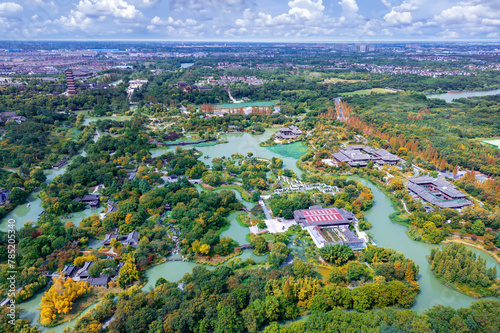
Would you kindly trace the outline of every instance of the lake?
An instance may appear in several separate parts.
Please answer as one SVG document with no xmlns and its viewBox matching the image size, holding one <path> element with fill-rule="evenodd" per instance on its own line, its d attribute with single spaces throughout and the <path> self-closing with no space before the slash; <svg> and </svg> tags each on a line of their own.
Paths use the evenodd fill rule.
<svg viewBox="0 0 500 333">
<path fill-rule="evenodd" d="M 484 96 L 499 95 L 500 93 L 500 89 L 496 89 L 496 90 L 485 91 L 469 92 L 447 93 L 441 94 L 430 94 L 425 96 L 428 98 L 435 98 L 442 99 L 449 103 L 456 99 L 472 97 L 479 97 Z"/>
<path fill-rule="evenodd" d="M 388 217 L 394 211 L 390 199 L 372 183 L 359 177 L 349 177 L 371 188 L 374 196 L 374 206 L 366 212 L 365 219 L 372 224 L 372 229 L 369 230 L 378 246 L 390 248 L 402 253 L 408 258 L 413 260 L 420 268 L 418 279 L 421 291 L 412 309 L 421 313 L 435 305 L 441 304 L 455 308 L 466 307 L 472 303 L 475 299 L 457 292 L 441 284 L 434 276 L 426 259 L 432 248 L 438 246 L 411 240 L 408 236 L 406 227 L 392 222 Z M 215 157 L 230 156 L 237 152 L 244 154 L 251 152 L 256 156 L 270 159 L 274 156 L 283 158 L 285 166 L 293 170 L 298 174 L 302 174 L 295 164 L 302 153 L 307 149 L 300 142 L 289 145 L 269 147 L 260 147 L 259 143 L 268 139 L 275 130 L 266 130 L 264 134 L 258 135 L 252 135 L 248 133 L 232 133 L 225 136 L 229 143 L 203 147 L 196 147 L 206 156 L 210 156 L 210 160 L 203 160 L 204 164 Z M 148 292 L 150 287 L 154 287 L 157 280 L 162 277 L 170 281 L 179 281 L 186 273 L 190 273 L 197 263 L 177 261 L 163 263 L 146 270 L 148 281 L 143 290 Z M 235 219 L 237 213 L 233 212 L 227 217 L 231 224 L 230 228 L 221 235 L 229 236 L 238 241 L 240 245 L 246 244 L 246 236 L 249 232 L 248 228 L 241 227 Z M 18 305 L 27 309 L 21 313 L 21 317 L 31 319 L 34 325 L 40 327 L 37 320 L 40 310 L 36 309 L 39 305 L 43 293 L 39 293 L 33 298 Z M 244 260 L 250 258 L 259 263 L 265 262 L 268 257 L 255 255 L 251 250 L 245 250 L 239 257 Z M 487 261 L 487 267 L 495 266 L 500 274 L 500 265 L 491 257 L 485 253 L 475 249 L 469 248 Z M 65 327 L 72 326 L 76 323 L 76 319 L 70 322 L 51 328 L 41 328 L 42 332 L 62 332 Z M 299 257 L 305 259 L 303 247 L 291 245 L 292 249 L 297 252 Z M 235 191 L 238 200 L 242 201 L 247 208 L 252 204 L 243 200 L 237 191 Z M 63 172 L 63 169 L 47 173 L 51 178 Z M 19 216 L 20 221 L 26 220 L 26 216 Z M 208 269 L 215 269 L 211 266 L 204 266 Z"/>
<path fill-rule="evenodd" d="M 494 138 L 496 139 L 483 140 L 480 142 L 486 143 L 490 145 L 497 146 L 495 147 L 500 148 L 500 138 Z"/>
<path fill-rule="evenodd" d="M 275 104 L 279 101 L 257 101 L 253 102 L 249 101 L 251 102 L 235 103 L 229 103 L 217 105 L 219 107 L 223 109 L 239 108 L 252 107 L 263 107 L 277 105 Z"/>
</svg>

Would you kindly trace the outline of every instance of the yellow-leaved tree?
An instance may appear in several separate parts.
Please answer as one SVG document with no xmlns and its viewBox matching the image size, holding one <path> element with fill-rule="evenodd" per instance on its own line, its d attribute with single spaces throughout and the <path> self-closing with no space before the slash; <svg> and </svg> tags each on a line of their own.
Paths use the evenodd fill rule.
<svg viewBox="0 0 500 333">
<path fill-rule="evenodd" d="M 133 254 L 133 253 L 128 256 L 122 268 L 120 269 L 118 279 L 117 277 L 117 282 L 121 288 L 125 288 L 127 284 L 135 280 L 139 280 L 139 273 L 136 266 L 135 262 L 135 258 Z"/>
<path fill-rule="evenodd" d="M 61 314 L 66 314 L 71 310 L 75 300 L 83 296 L 92 290 L 92 288 L 87 281 L 82 281 L 76 282 L 70 278 L 59 277 L 53 280 L 53 284 L 50 289 L 46 292 L 42 298 L 41 303 L 40 323 L 43 325 L 49 325 Z"/>
<path fill-rule="evenodd" d="M 90 253 L 79 257 L 75 258 L 74 263 L 74 265 L 79 267 L 83 266 L 86 262 L 92 261 L 96 261 L 98 259 L 93 255 L 91 255 Z"/>
</svg>

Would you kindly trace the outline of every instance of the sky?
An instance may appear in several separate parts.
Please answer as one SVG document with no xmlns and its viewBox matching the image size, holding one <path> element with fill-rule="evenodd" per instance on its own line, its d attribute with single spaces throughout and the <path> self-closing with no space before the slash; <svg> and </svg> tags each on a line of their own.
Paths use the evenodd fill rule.
<svg viewBox="0 0 500 333">
<path fill-rule="evenodd" d="M 277 42 L 337 42 L 341 41 L 367 43 L 381 41 L 411 41 L 500 40 L 500 0 L 466 0 L 462 1 L 440 0 L 227 0 L 5 0 L 0 0 L 0 40 L 135 40 Z"/>
</svg>

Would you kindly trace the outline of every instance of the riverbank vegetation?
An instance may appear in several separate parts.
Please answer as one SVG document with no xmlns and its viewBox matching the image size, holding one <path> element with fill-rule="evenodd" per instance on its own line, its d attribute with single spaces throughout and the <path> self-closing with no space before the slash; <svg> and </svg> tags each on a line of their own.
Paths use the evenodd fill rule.
<svg viewBox="0 0 500 333">
<path fill-rule="evenodd" d="M 450 286 L 463 293 L 475 297 L 480 297 L 493 295 L 497 296 L 500 295 L 500 281 L 497 277 L 496 267 L 490 268 L 486 268 L 486 262 L 469 250 L 462 244 L 453 243 L 443 245 L 442 248 L 433 248 L 429 257 L 431 268 L 435 275 L 446 285 Z"/>
<path fill-rule="evenodd" d="M 374 204 L 373 193 L 359 182 L 344 176 L 359 176 L 372 182 L 388 196 L 396 209 L 390 219 L 409 227 L 410 238 L 436 244 L 450 236 L 467 238 L 493 251 L 500 245 L 499 187 L 500 157 L 496 148 L 479 143 L 475 138 L 499 136 L 499 96 L 457 101 L 453 105 L 415 93 L 500 87 L 499 71 L 466 69 L 470 74 L 435 78 L 409 74 L 383 74 L 347 64 L 348 71 L 333 66 L 344 66 L 319 48 L 310 53 L 288 54 L 285 47 L 274 57 L 255 58 L 241 54 L 236 67 L 226 67 L 224 56 L 187 57 L 195 66 L 179 70 L 179 58 L 133 64 L 133 69 L 103 71 L 88 82 L 121 81 L 106 89 L 88 89 L 74 96 L 50 95 L 52 86 L 45 82 L 27 84 L 25 88 L 11 87 L 0 88 L 0 108 L 26 118 L 22 123 L 0 121 L 2 136 L 0 144 L 0 188 L 10 190 L 9 200 L 0 210 L 1 217 L 25 201 L 30 192 L 39 187 L 44 213 L 31 218 L 16 234 L 18 279 L 17 303 L 30 298 L 47 285 L 50 275 L 69 265 L 94 261 L 88 273 L 91 277 L 108 276 L 114 280 L 109 287 L 91 291 L 81 283 L 56 278 L 42 300 L 42 324 L 52 326 L 75 317 L 84 307 L 101 298 L 103 303 L 81 318 L 71 332 L 259 332 L 323 332 L 331 330 L 445 332 L 457 330 L 493 332 L 498 325 L 498 301 L 479 302 L 460 310 L 437 306 L 424 313 L 389 308 L 407 308 L 413 306 L 420 289 L 418 282 L 419 266 L 396 251 L 372 246 L 355 253 L 346 244 L 317 248 L 307 231 L 293 225 L 285 233 L 249 235 L 247 239 L 256 254 L 268 256 L 264 264 L 242 259 L 239 244 L 221 233 L 229 228 L 228 214 L 245 210 L 248 203 L 238 201 L 239 196 L 255 205 L 263 196 L 275 217 L 293 219 L 293 211 L 316 205 L 340 207 L 355 213 L 362 231 L 372 227 L 363 217 Z M 450 178 L 467 173 L 451 182 L 482 203 L 459 211 L 426 207 L 405 189 L 406 179 L 417 174 L 413 165 L 419 168 L 418 174 L 436 177 L 445 170 Z M 472 267 L 478 281 L 465 279 L 457 289 L 491 296 L 497 285 L 483 263 L 463 252 L 459 258 L 433 255 L 435 273 L 452 286 L 449 276 Z M 398 166 L 352 168 L 346 164 L 334 165 L 331 154 L 353 143 L 386 149 L 406 160 Z M 146 280 L 145 270 L 168 259 L 183 260 L 218 266 L 212 271 L 198 265 L 178 282 L 159 279 L 149 294 L 139 288 Z M 427 59 L 422 62 L 397 54 L 389 60 L 374 56 L 373 65 L 424 66 L 441 71 L 464 70 L 471 60 L 465 56 L 445 64 Z M 299 179 L 294 171 L 283 168 L 285 158 L 299 159 L 303 183 L 326 184 L 336 188 L 327 194 L 317 189 L 278 194 L 273 191 L 287 187 L 278 176 Z M 235 155 L 229 132 L 259 134 L 271 155 L 264 159 L 243 142 Z M 8 233 L 0 232 L 0 297 L 5 298 L 9 288 L 7 259 Z M 217 104 L 229 102 L 229 89 L 234 98 L 268 102 L 263 107 L 244 110 L 235 106 L 232 113 L 216 114 Z M 270 137 L 277 128 L 298 125 L 302 132 L 299 143 L 276 146 Z M 238 216 L 238 222 L 267 230 L 261 205 Z M 62 173 L 46 185 L 44 171 L 62 158 L 75 156 Z M 353 108 L 344 122 L 335 118 L 335 97 L 342 96 Z M 212 157 L 201 154 L 204 146 L 216 147 L 226 141 L 232 152 L 203 163 Z M 174 141 L 210 140 L 193 149 L 172 148 L 165 143 Z M 99 192 L 98 209 L 91 211 L 78 198 Z M 132 78 L 148 79 L 142 87 L 134 90 L 129 100 L 126 89 Z M 109 234 L 120 234 L 105 247 L 86 249 L 91 238 L 93 247 Z M 336 55 L 351 64 L 359 58 L 355 53 L 336 51 Z M 306 313 L 310 318 L 281 328 L 278 320 L 294 320 Z M 180 83 L 211 85 L 211 90 L 184 89 Z M 19 319 L 14 330 L 24 333 L 28 321 Z M 132 234 L 138 241 L 127 246 L 125 238 Z M 231 76 L 252 77 L 253 85 Z M 478 182 L 476 170 L 490 176 Z M 122 288 L 116 303 L 111 294 Z M 451 271 L 457 259 L 461 269 Z M 236 50 L 232 45 L 219 50 Z M 476 55 L 481 62 L 488 56 Z M 180 257 L 165 258 L 173 253 Z"/>
<path fill-rule="evenodd" d="M 56 325 L 61 319 L 61 315 L 66 315 L 73 309 L 73 305 L 76 300 L 91 292 L 92 288 L 87 281 L 82 281 L 76 282 L 69 278 L 65 279 L 61 277 L 54 279 L 53 284 L 42 298 L 40 318 L 40 323 L 47 326 Z"/>
</svg>

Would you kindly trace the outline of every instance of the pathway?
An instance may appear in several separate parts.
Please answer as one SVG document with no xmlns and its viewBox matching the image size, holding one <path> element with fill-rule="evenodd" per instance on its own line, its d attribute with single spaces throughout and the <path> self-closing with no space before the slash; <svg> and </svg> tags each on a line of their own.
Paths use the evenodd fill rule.
<svg viewBox="0 0 500 333">
<path fill-rule="evenodd" d="M 259 204 L 262 208 L 265 215 L 268 220 L 272 219 L 271 215 L 266 206 L 263 200 L 259 200 L 258 202 Z"/>
<path fill-rule="evenodd" d="M 231 95 L 231 91 L 229 87 L 227 91 L 229 96 L 229 97 L 233 103 L 238 104 L 236 103 L 240 103 L 244 102 L 242 100 L 238 101 Z"/>
<path fill-rule="evenodd" d="M 401 201 L 404 207 L 405 211 L 409 214 L 411 214 L 411 213 L 407 208 L 406 204 L 402 198 Z"/>
</svg>

